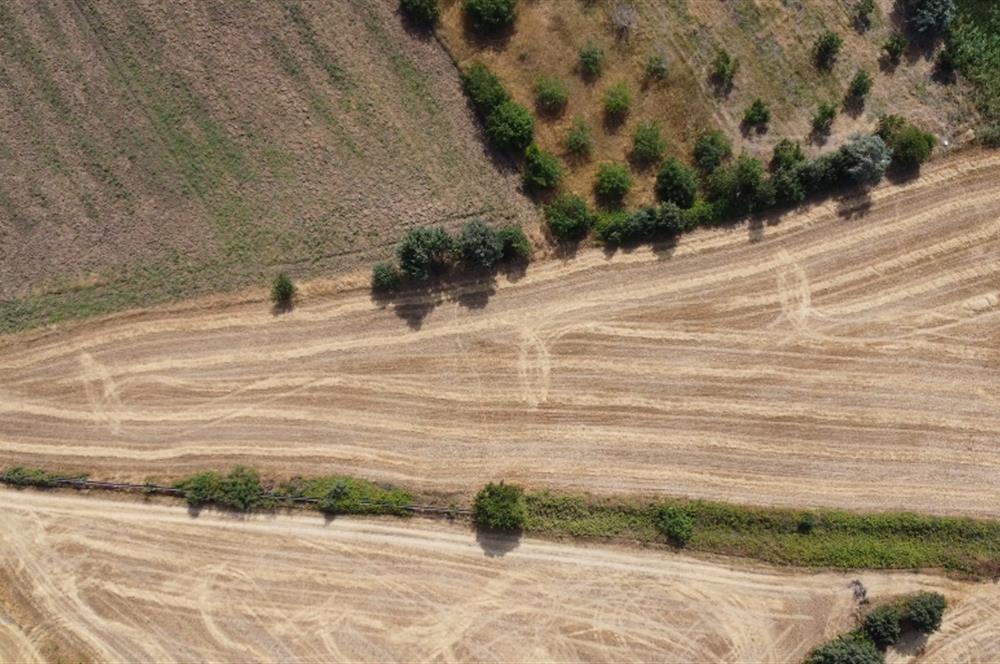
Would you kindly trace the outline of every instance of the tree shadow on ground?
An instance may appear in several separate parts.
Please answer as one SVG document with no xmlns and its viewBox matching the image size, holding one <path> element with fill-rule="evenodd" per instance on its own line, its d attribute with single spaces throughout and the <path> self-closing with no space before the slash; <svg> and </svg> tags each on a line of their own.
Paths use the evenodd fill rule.
<svg viewBox="0 0 1000 664">
<path fill-rule="evenodd" d="M 920 655 L 924 652 L 928 641 L 928 635 L 918 630 L 910 629 L 906 629 L 897 642 L 892 648 L 894 652 L 904 656 L 913 657 Z"/>
<path fill-rule="evenodd" d="M 480 527 L 476 529 L 476 540 L 479 545 L 487 557 L 496 558 L 502 557 L 519 547 L 521 542 L 522 534 L 520 530 L 512 532 L 492 530 Z"/>
</svg>

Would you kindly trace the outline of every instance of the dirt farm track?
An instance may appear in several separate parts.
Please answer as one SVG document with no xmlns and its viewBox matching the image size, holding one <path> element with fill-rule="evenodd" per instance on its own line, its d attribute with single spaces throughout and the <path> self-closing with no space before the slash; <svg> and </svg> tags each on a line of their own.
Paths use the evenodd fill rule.
<svg viewBox="0 0 1000 664">
<path fill-rule="evenodd" d="M 694 233 L 672 248 L 641 249 L 612 256 L 587 248 L 570 260 L 538 260 L 521 278 L 501 276 L 494 285 L 467 286 L 459 294 L 416 296 L 390 305 L 373 302 L 366 288 L 307 284 L 300 305 L 289 314 L 273 315 L 262 292 L 205 300 L 0 339 L 0 461 L 90 472 L 100 478 L 168 477 L 203 468 L 248 463 L 269 476 L 345 472 L 420 489 L 467 495 L 490 478 L 598 492 L 669 493 L 758 504 L 821 505 L 1000 517 L 1000 155 L 971 153 L 931 163 L 919 180 L 876 188 L 868 203 L 832 201 L 768 224 Z"/>
<path fill-rule="evenodd" d="M 469 530 L 437 523 L 338 519 L 327 524 L 318 516 L 236 518 L 206 511 L 193 519 L 182 507 L 89 497 L 0 490 L 0 661 L 11 662 L 93 659 L 100 661 L 577 661 L 798 661 L 817 643 L 847 627 L 856 604 L 850 582 L 859 578 L 873 598 L 922 589 L 942 591 L 952 604 L 941 630 L 926 643 L 922 662 L 993 661 L 1000 655 L 1000 598 L 993 584 L 975 585 L 910 573 L 794 573 L 652 551 L 591 547 L 527 540 L 502 557 L 486 556 Z"/>
</svg>

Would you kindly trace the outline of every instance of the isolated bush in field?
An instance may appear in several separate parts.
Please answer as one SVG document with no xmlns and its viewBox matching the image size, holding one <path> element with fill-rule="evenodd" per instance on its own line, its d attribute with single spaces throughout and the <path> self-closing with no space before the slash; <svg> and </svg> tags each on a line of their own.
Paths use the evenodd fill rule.
<svg viewBox="0 0 1000 664">
<path fill-rule="evenodd" d="M 565 146 L 568 152 L 578 157 L 588 157 L 592 151 L 593 143 L 591 131 L 589 126 L 585 119 L 581 116 L 576 116 L 566 136 L 565 142 Z"/>
<path fill-rule="evenodd" d="M 400 0 L 400 8 L 403 14 L 415 24 L 424 27 L 431 27 L 435 25 L 440 15 L 440 9 L 438 4 L 438 0 Z"/>
<path fill-rule="evenodd" d="M 534 191 L 552 189 L 558 186 L 564 174 L 562 165 L 556 156 L 540 149 L 536 144 L 532 143 L 525 151 L 525 164 L 523 174 L 523 180 L 526 188 Z"/>
<path fill-rule="evenodd" d="M 739 69 L 739 61 L 735 58 L 726 50 L 721 49 L 716 52 L 712 65 L 712 77 L 716 85 L 727 90 L 732 87 L 736 75 Z"/>
<path fill-rule="evenodd" d="M 552 114 L 560 113 L 566 106 L 568 99 L 568 93 L 565 84 L 557 77 L 546 76 L 539 79 L 536 84 L 534 89 L 536 105 L 539 110 L 545 113 Z"/>
<path fill-rule="evenodd" d="M 606 204 L 613 205 L 620 204 L 631 188 L 632 184 L 632 179 L 628 169 L 624 164 L 616 163 L 607 163 L 601 165 L 598 170 L 595 188 L 596 195 Z"/>
<path fill-rule="evenodd" d="M 916 32 L 926 38 L 946 34 L 955 14 L 955 5 L 954 0 L 898 0 L 902 6 L 909 26 Z"/>
<path fill-rule="evenodd" d="M 461 77 L 463 88 L 481 117 L 486 118 L 495 110 L 506 102 L 510 101 L 510 97 L 499 78 L 483 64 L 478 62 L 472 64 L 462 72 Z"/>
<path fill-rule="evenodd" d="M 400 268 L 410 278 L 418 280 L 425 280 L 433 275 L 444 272 L 450 265 L 454 248 L 454 241 L 443 228 L 415 228 L 407 231 L 397 247 L 397 257 Z"/>
<path fill-rule="evenodd" d="M 522 528 L 527 517 L 527 512 L 524 500 L 523 491 L 519 486 L 500 482 L 499 484 L 489 483 L 477 494 L 474 503 L 474 517 L 477 525 L 490 529 L 508 531 L 517 531 Z"/>
<path fill-rule="evenodd" d="M 516 18 L 517 0 L 464 0 L 464 8 L 465 14 L 474 29 L 481 34 L 488 34 L 501 32 L 512 26 Z"/>
<path fill-rule="evenodd" d="M 757 98 L 752 103 L 745 111 L 743 120 L 744 125 L 751 127 L 766 128 L 771 118 L 771 112 L 768 104 L 759 98 Z"/>
<path fill-rule="evenodd" d="M 849 102 L 861 103 L 866 99 L 872 89 L 873 81 L 871 75 L 865 69 L 860 69 L 852 79 L 848 87 L 847 98 Z"/>
<path fill-rule="evenodd" d="M 902 608 L 903 620 L 909 625 L 927 635 L 940 629 L 943 613 L 947 607 L 947 602 L 941 594 L 934 592 L 920 592 L 907 599 Z"/>
<path fill-rule="evenodd" d="M 872 610 L 863 620 L 861 628 L 864 633 L 874 644 L 877 648 L 884 649 L 894 644 L 899 640 L 902 631 L 901 624 L 902 615 L 898 607 L 891 605 L 885 605 Z"/>
<path fill-rule="evenodd" d="M 631 93 L 626 82 L 622 81 L 612 86 L 605 92 L 604 99 L 604 110 L 606 118 L 613 122 L 622 122 L 628 114 L 630 110 L 632 99 Z"/>
<path fill-rule="evenodd" d="M 701 172 L 707 174 L 712 172 L 722 163 L 731 157 L 732 149 L 730 141 L 720 130 L 708 130 L 701 133 L 696 139 L 693 151 L 694 162 Z"/>
<path fill-rule="evenodd" d="M 564 191 L 549 204 L 545 206 L 544 213 L 547 224 L 554 237 L 559 240 L 570 242 L 582 239 L 587 233 L 592 223 L 592 216 L 584 198 Z"/>
<path fill-rule="evenodd" d="M 894 65 L 898 65 L 904 52 L 908 45 L 906 38 L 901 33 L 893 33 L 884 43 L 882 47 L 888 61 Z"/>
<path fill-rule="evenodd" d="M 860 0 L 855 8 L 855 23 L 863 29 L 868 29 L 872 23 L 872 18 L 876 8 L 875 0 Z"/>
<path fill-rule="evenodd" d="M 289 307 L 292 303 L 297 291 L 296 287 L 290 278 L 284 273 L 279 273 L 272 283 L 271 294 L 272 303 L 280 307 Z"/>
<path fill-rule="evenodd" d="M 639 124 L 634 131 L 631 156 L 634 161 L 642 165 L 653 165 L 660 162 L 666 149 L 666 142 L 658 125 L 652 121 Z"/>
<path fill-rule="evenodd" d="M 480 219 L 475 219 L 464 226 L 459 237 L 458 243 L 463 263 L 467 266 L 474 268 L 490 269 L 503 257 L 503 244 L 495 229 L 489 226 Z"/>
<path fill-rule="evenodd" d="M 648 81 L 660 81 L 666 79 L 668 75 L 668 65 L 666 57 L 662 54 L 653 54 L 647 60 L 645 66 L 645 75 Z"/>
<path fill-rule="evenodd" d="M 812 129 L 816 134 L 825 135 L 829 133 L 832 127 L 833 122 L 837 114 L 837 107 L 832 103 L 821 103 L 818 108 L 812 119 Z"/>
<path fill-rule="evenodd" d="M 500 228 L 496 234 L 501 243 L 502 247 L 502 255 L 505 260 L 526 260 L 530 258 L 532 251 L 532 244 L 520 226 L 511 224 Z"/>
<path fill-rule="evenodd" d="M 773 149 L 772 158 L 770 164 L 770 168 L 774 171 L 788 169 L 805 160 L 805 156 L 800 143 L 786 138 L 780 140 Z"/>
<path fill-rule="evenodd" d="M 401 275 L 399 270 L 394 263 L 386 262 L 381 262 L 373 265 L 371 284 L 373 290 L 380 291 L 392 291 L 399 287 L 401 283 Z"/>
<path fill-rule="evenodd" d="M 846 635 L 827 642 L 813 650 L 805 660 L 805 664 L 884 664 L 885 660 L 884 656 L 869 639 L 853 635 Z"/>
<path fill-rule="evenodd" d="M 656 529 L 675 546 L 682 547 L 688 543 L 693 535 L 693 521 L 690 515 L 681 508 L 673 506 L 664 506 L 658 510 L 655 519 Z"/>
<path fill-rule="evenodd" d="M 871 186 L 880 182 L 891 160 L 891 151 L 881 137 L 877 135 L 856 135 L 839 151 L 844 163 L 844 171 L 857 184 L 864 186 Z"/>
<path fill-rule="evenodd" d="M 815 61 L 817 67 L 823 70 L 828 71 L 832 69 L 841 50 L 843 43 L 842 39 L 837 33 L 827 30 L 818 37 L 815 43 L 813 52 Z"/>
<path fill-rule="evenodd" d="M 727 215 L 734 216 L 741 215 L 764 209 L 774 204 L 775 197 L 773 185 L 766 177 L 763 165 L 759 160 L 742 154 L 735 163 L 719 168 L 709 177 L 706 187 L 708 199 Z"/>
<path fill-rule="evenodd" d="M 490 143 L 496 148 L 501 150 L 518 151 L 524 150 L 532 143 L 534 132 L 534 120 L 529 110 L 523 106 L 511 101 L 506 101 L 494 110 L 487 120 L 486 127 L 486 135 Z"/>
<path fill-rule="evenodd" d="M 584 77 L 589 78 L 596 78 L 601 74 L 605 57 L 602 49 L 592 42 L 588 42 L 579 52 L 579 64 L 580 70 Z"/>
<path fill-rule="evenodd" d="M 656 195 L 659 200 L 672 203 L 683 209 L 689 208 L 694 204 L 698 186 L 697 177 L 693 170 L 680 162 L 676 157 L 668 157 L 661 167 L 656 177 L 655 188 Z"/>
</svg>

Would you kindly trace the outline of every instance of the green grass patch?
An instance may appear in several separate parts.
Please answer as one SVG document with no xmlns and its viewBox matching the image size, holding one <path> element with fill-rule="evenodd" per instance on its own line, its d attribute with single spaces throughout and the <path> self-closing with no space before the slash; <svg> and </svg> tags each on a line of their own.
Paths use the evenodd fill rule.
<svg viewBox="0 0 1000 664">
<path fill-rule="evenodd" d="M 1000 5 L 989 0 L 956 0 L 956 15 L 951 31 L 951 37 L 957 56 L 958 69 L 976 86 L 979 105 L 987 120 L 993 123 L 1000 123 Z"/>
<path fill-rule="evenodd" d="M 416 502 L 411 494 L 401 489 L 381 486 L 371 482 L 347 476 L 328 476 L 308 479 L 298 478 L 278 488 L 277 493 L 290 498 L 299 497 L 318 500 L 317 509 L 328 514 L 346 514 L 369 515 L 381 514 L 401 516 L 407 516 L 411 513 L 405 508 Z"/>
</svg>

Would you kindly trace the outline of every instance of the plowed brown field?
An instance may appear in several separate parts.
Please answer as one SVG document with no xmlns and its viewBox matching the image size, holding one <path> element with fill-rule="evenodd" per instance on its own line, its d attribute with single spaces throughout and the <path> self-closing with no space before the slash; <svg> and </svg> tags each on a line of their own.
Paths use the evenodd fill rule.
<svg viewBox="0 0 1000 664">
<path fill-rule="evenodd" d="M 538 261 L 522 278 L 468 287 L 449 296 L 419 296 L 388 306 L 373 303 L 363 287 L 332 293 L 314 285 L 292 313 L 274 316 L 261 293 L 153 310 L 0 340 L 0 461 L 89 471 L 99 476 L 140 479 L 244 462 L 273 476 L 345 472 L 422 489 L 467 493 L 491 478 L 599 492 L 661 492 L 760 504 L 815 505 L 1000 516 L 1000 155 L 972 154 L 933 163 L 916 182 L 878 187 L 867 204 L 831 202 L 785 218 L 778 224 L 694 233 L 675 247 L 607 255 L 589 249 L 570 261 Z"/>
<path fill-rule="evenodd" d="M 926 661 L 990 661 L 1000 657 L 1000 601 L 994 585 L 974 585 L 914 574 L 794 573 L 661 553 L 525 540 L 503 557 L 487 557 L 468 530 L 425 521 L 409 523 L 339 519 L 325 525 L 318 516 L 238 518 L 205 512 L 193 519 L 180 507 L 5 490 L 0 495 L 0 660 L 14 662 L 89 659 L 104 661 L 495 661 L 800 661 L 812 646 L 849 626 L 856 603 L 850 582 L 859 578 L 874 599 L 925 588 L 944 592 L 951 605 L 941 632 L 929 638 Z"/>
</svg>

